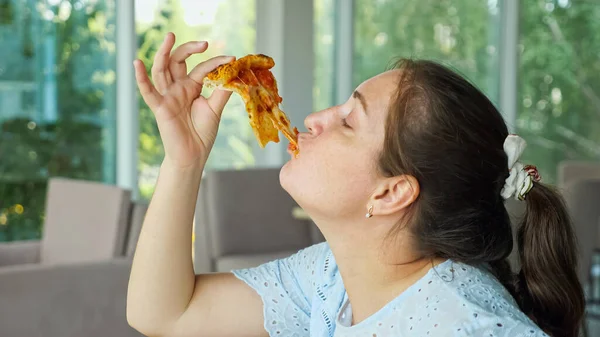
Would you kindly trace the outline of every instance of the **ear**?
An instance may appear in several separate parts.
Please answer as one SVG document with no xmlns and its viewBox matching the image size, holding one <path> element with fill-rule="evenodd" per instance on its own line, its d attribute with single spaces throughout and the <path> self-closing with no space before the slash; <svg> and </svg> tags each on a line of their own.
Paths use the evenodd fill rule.
<svg viewBox="0 0 600 337">
<path fill-rule="evenodd" d="M 389 215 L 400 211 L 411 205 L 417 198 L 420 192 L 420 187 L 417 179 L 409 175 L 403 175 L 394 177 L 387 178 L 380 183 L 375 192 L 370 199 L 370 203 L 373 207 L 373 215 Z"/>
</svg>

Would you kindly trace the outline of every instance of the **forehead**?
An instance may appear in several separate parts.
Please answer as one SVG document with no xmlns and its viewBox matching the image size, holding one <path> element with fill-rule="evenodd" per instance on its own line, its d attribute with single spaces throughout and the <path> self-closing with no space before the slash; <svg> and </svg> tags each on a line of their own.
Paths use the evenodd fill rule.
<svg viewBox="0 0 600 337">
<path fill-rule="evenodd" d="M 358 91 L 363 95 L 368 106 L 368 114 L 375 118 L 379 119 L 385 117 L 385 113 L 387 110 L 390 100 L 397 91 L 397 87 L 400 79 L 400 70 L 390 70 L 375 76 L 361 83 L 356 89 Z"/>
</svg>

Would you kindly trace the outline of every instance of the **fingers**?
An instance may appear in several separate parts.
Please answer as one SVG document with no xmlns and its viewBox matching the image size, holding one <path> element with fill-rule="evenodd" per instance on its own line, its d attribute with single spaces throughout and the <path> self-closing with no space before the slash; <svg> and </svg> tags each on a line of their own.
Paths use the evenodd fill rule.
<svg viewBox="0 0 600 337">
<path fill-rule="evenodd" d="M 142 97 L 151 110 L 153 110 L 157 107 L 160 102 L 161 96 L 151 82 L 146 72 L 146 68 L 141 60 L 135 60 L 134 65 L 136 81 Z"/>
<path fill-rule="evenodd" d="M 232 93 L 231 91 L 216 89 L 210 96 L 208 99 L 208 104 L 215 113 L 220 116 L 222 112 Z"/>
<path fill-rule="evenodd" d="M 172 79 L 168 71 L 168 67 L 171 51 L 174 45 L 175 41 L 175 35 L 172 33 L 168 33 L 165 38 L 163 42 L 156 53 L 151 71 L 153 80 L 159 92 L 164 93 L 169 85 L 172 83 Z"/>
<path fill-rule="evenodd" d="M 169 66 L 169 70 L 173 80 L 181 79 L 187 75 L 186 59 L 192 55 L 197 53 L 201 53 L 205 51 L 208 47 L 208 43 L 205 41 L 195 41 L 191 42 L 188 42 L 176 48 L 174 52 L 171 54 Z"/>
<path fill-rule="evenodd" d="M 235 57 L 229 56 L 218 56 L 210 59 L 197 65 L 193 68 L 189 74 L 190 79 L 199 84 L 201 84 L 205 76 L 211 71 L 217 68 L 219 65 L 228 63 L 236 59 Z"/>
</svg>

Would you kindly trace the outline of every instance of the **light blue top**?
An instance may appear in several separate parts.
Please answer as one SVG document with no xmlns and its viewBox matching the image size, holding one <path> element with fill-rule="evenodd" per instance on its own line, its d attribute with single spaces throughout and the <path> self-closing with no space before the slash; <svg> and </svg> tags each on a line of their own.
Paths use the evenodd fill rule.
<svg viewBox="0 0 600 337">
<path fill-rule="evenodd" d="M 264 303 L 265 328 L 271 336 L 347 337 L 352 336 L 384 337 L 409 336 L 467 336 L 530 337 L 547 336 L 521 311 L 512 297 L 493 275 L 484 268 L 479 268 L 448 260 L 432 269 L 422 278 L 376 313 L 358 324 L 351 326 L 352 310 L 334 257 L 327 243 L 321 243 L 300 251 L 288 258 L 273 261 L 254 268 L 233 271 L 235 275 L 257 291 Z"/>
</svg>

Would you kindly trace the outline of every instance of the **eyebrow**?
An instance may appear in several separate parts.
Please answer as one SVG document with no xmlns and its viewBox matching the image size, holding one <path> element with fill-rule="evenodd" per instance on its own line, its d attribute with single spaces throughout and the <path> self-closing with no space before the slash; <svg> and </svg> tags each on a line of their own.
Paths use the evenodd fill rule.
<svg viewBox="0 0 600 337">
<path fill-rule="evenodd" d="M 358 99 L 362 106 L 365 113 L 366 115 L 367 111 L 367 103 L 365 98 L 359 91 L 355 90 L 353 93 L 353 97 L 357 99 Z"/>
</svg>

